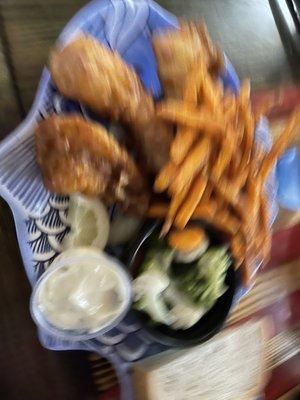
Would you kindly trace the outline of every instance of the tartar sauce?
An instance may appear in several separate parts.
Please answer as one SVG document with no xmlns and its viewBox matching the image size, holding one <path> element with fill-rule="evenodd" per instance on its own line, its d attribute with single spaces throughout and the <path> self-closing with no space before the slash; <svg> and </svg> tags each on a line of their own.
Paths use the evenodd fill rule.
<svg viewBox="0 0 300 400">
<path fill-rule="evenodd" d="M 68 250 L 65 257 L 63 252 L 58 259 L 60 267 L 54 269 L 40 285 L 37 294 L 37 306 L 48 322 L 61 329 L 84 330 L 91 332 L 96 331 L 108 325 L 123 312 L 127 305 L 128 301 L 128 295 L 126 295 L 126 286 L 123 281 L 124 277 L 120 274 L 111 260 L 108 256 L 96 254 L 94 250 L 88 251 L 88 249 L 75 249 L 73 250 Z M 75 258 L 69 256 L 75 253 Z M 81 258 L 77 256 L 81 254 Z"/>
</svg>

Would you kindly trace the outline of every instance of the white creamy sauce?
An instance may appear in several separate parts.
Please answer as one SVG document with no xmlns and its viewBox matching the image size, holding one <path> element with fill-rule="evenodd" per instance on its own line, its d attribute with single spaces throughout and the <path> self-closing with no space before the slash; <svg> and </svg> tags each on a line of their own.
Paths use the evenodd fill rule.
<svg viewBox="0 0 300 400">
<path fill-rule="evenodd" d="M 66 329 L 82 329 L 92 332 L 110 323 L 117 315 L 121 313 L 123 308 L 125 295 L 122 286 L 121 278 L 108 265 L 93 262 L 95 263 L 81 263 L 77 265 L 67 265 L 57 269 L 43 282 L 39 290 L 38 297 L 38 307 L 48 321 L 59 328 Z"/>
</svg>

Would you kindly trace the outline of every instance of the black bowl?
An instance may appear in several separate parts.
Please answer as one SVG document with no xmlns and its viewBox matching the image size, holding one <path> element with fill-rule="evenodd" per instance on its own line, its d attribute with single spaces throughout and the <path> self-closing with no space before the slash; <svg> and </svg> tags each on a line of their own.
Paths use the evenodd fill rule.
<svg viewBox="0 0 300 400">
<path fill-rule="evenodd" d="M 237 286 L 235 270 L 232 264 L 227 271 L 225 282 L 228 288 L 224 294 L 219 298 L 211 309 L 203 315 L 199 321 L 189 329 L 183 330 L 175 330 L 166 325 L 160 324 L 154 324 L 147 314 L 136 310 L 134 312 L 141 323 L 154 340 L 162 344 L 170 346 L 188 346 L 202 343 L 208 340 L 221 330 L 230 312 Z M 137 241 L 131 244 L 128 250 L 126 251 L 127 255 L 125 261 L 133 277 L 135 277 L 142 262 L 150 241 L 151 237 L 159 232 L 160 224 L 151 222 L 144 226 Z M 220 240 L 218 239 L 218 235 L 214 234 L 212 244 L 220 244 Z"/>
</svg>

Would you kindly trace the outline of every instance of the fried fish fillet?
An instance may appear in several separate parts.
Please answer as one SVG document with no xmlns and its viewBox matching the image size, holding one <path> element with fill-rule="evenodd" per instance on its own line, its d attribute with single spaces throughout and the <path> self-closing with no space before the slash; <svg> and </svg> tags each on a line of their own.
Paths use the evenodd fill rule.
<svg viewBox="0 0 300 400">
<path fill-rule="evenodd" d="M 89 107 L 97 113 L 112 120 L 124 122 L 132 134 L 139 154 L 144 166 L 152 173 L 156 173 L 168 160 L 170 144 L 172 140 L 172 129 L 163 122 L 155 119 L 155 111 L 153 99 L 144 89 L 135 71 L 126 64 L 117 53 L 110 50 L 90 36 L 82 35 L 63 48 L 57 47 L 50 53 L 49 67 L 53 80 L 62 94 L 71 99 L 76 100 Z"/>
<path fill-rule="evenodd" d="M 154 176 L 166 165 L 169 160 L 170 148 L 173 138 L 173 125 L 157 118 L 155 118 L 142 126 L 134 127 L 132 132 L 138 152 L 139 165 L 143 166 L 148 172 Z"/>
<path fill-rule="evenodd" d="M 127 65 L 117 53 L 101 45 L 99 41 L 88 35 L 80 35 L 75 40 L 63 47 L 56 47 L 50 54 L 49 63 L 49 67 L 53 80 L 62 94 L 71 99 L 79 101 L 88 106 L 93 110 L 103 116 L 108 117 L 114 120 L 122 120 L 130 123 L 135 120 L 139 123 L 143 123 L 153 117 L 154 111 L 154 106 L 152 97 L 146 92 L 134 70 Z"/>
<path fill-rule="evenodd" d="M 104 128 L 97 124 L 88 122 L 78 115 L 70 115 L 64 116 L 54 115 L 40 122 L 35 132 L 37 160 L 42 172 L 45 186 L 51 191 L 61 194 L 83 193 L 88 195 L 99 196 L 109 204 L 116 202 L 121 204 L 125 210 L 133 211 L 138 214 L 142 214 L 148 209 L 149 193 L 147 185 L 135 163 L 125 149 L 121 148 L 114 138 L 110 136 Z"/>
<path fill-rule="evenodd" d="M 164 91 L 165 98 L 182 98 L 186 78 L 191 69 L 191 67 L 199 57 L 206 57 L 210 68 L 213 72 L 217 72 L 222 66 L 222 55 L 214 47 L 211 42 L 204 24 L 198 25 L 194 23 L 183 22 L 178 30 L 173 29 L 161 32 L 153 37 L 152 43 L 157 62 L 159 75 Z"/>
</svg>

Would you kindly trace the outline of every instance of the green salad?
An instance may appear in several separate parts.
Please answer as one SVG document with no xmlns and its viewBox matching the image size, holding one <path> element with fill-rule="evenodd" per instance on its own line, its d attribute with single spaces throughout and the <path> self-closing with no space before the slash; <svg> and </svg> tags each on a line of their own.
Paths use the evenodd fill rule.
<svg viewBox="0 0 300 400">
<path fill-rule="evenodd" d="M 205 251 L 199 259 L 193 263 L 180 263 L 176 261 L 176 255 L 174 250 L 169 247 L 163 240 L 155 239 L 151 244 L 140 269 L 140 273 L 133 283 L 135 297 L 134 302 L 135 308 L 148 314 L 153 322 L 168 325 L 175 329 L 187 329 L 194 325 L 202 316 L 206 312 L 213 306 L 216 301 L 226 290 L 225 280 L 226 272 L 231 262 L 227 250 L 227 246 L 211 247 Z"/>
</svg>

